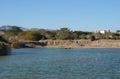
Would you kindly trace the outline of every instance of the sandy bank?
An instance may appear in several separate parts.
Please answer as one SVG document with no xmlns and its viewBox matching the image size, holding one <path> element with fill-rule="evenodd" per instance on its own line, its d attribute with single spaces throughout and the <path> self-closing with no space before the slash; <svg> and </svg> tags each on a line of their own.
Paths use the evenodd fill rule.
<svg viewBox="0 0 120 79">
<path fill-rule="evenodd" d="M 42 47 L 49 48 L 120 48 L 120 40 L 98 40 L 94 41 L 86 40 L 41 40 L 37 42 L 27 42 L 27 43 L 30 47 L 31 45 L 36 48 L 44 48 Z"/>
</svg>

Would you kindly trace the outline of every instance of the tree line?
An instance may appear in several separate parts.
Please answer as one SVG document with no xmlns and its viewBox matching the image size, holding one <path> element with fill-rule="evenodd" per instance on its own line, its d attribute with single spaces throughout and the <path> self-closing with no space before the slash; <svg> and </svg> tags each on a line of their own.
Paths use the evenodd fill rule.
<svg viewBox="0 0 120 79">
<path fill-rule="evenodd" d="M 63 28 L 56 30 L 48 30 L 44 29 L 32 30 L 24 31 L 19 28 L 20 27 L 14 26 L 13 25 L 12 29 L 6 31 L 4 35 L 2 36 L 5 38 L 10 41 L 20 41 L 18 40 L 27 41 L 25 40 L 30 41 L 34 41 L 45 40 L 49 39 L 54 40 L 75 40 L 84 39 L 88 39 L 92 41 L 94 40 L 105 39 L 113 39 L 117 40 L 120 39 L 120 35 L 119 30 L 115 33 L 111 32 L 110 31 L 103 34 L 102 34 L 99 32 L 94 33 L 94 32 L 77 31 L 71 31 L 71 30 L 67 28 Z"/>
<path fill-rule="evenodd" d="M 50 30 L 42 29 L 34 30 L 30 30 L 24 31 L 17 26 L 13 26 L 12 29 L 6 30 L 4 34 L 0 35 L 0 55 L 5 55 L 9 54 L 10 48 L 20 48 L 22 46 L 24 47 L 22 43 L 18 42 L 21 41 L 33 41 L 46 40 L 50 40 L 48 39 L 53 40 L 76 40 L 85 39 L 93 41 L 96 40 L 105 39 L 109 39 L 120 40 L 120 30 L 117 30 L 116 33 L 110 32 L 111 31 L 106 32 L 103 34 L 99 32 L 93 32 L 77 31 L 71 31 L 71 30 L 67 28 L 63 28 L 56 30 Z"/>
</svg>

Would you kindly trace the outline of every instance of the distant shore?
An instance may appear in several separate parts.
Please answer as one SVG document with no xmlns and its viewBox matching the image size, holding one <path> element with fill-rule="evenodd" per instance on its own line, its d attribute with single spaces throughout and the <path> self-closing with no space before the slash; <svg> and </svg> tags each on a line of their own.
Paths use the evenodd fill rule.
<svg viewBox="0 0 120 79">
<path fill-rule="evenodd" d="M 25 45 L 29 47 L 36 48 L 63 48 L 67 49 L 76 48 L 120 48 L 120 40 L 97 40 L 93 41 L 87 40 L 41 40 L 39 41 L 34 41 L 28 42 L 24 42 Z"/>
</svg>

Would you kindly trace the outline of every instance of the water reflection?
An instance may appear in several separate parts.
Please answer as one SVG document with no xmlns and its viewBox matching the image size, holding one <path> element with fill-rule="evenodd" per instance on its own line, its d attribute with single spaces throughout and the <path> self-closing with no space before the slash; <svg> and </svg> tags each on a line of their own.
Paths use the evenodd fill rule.
<svg viewBox="0 0 120 79">
<path fill-rule="evenodd" d="M 8 50 L 0 50 L 0 56 L 4 56 L 11 55 L 11 50 L 10 49 Z"/>
</svg>

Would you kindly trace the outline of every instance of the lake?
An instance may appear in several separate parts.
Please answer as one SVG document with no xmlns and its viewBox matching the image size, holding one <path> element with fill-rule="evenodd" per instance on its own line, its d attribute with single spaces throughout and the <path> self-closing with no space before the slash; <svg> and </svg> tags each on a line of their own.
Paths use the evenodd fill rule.
<svg viewBox="0 0 120 79">
<path fill-rule="evenodd" d="M 110 49 L 100 48 L 91 48 L 85 49 L 87 48 L 81 49 L 66 49 L 48 48 L 27 48 L 23 49 L 14 49 L 11 51 L 11 55 L 7 56 L 0 56 L 0 79 L 120 79 L 120 50 L 119 48 L 113 49 L 115 48 Z"/>
</svg>

